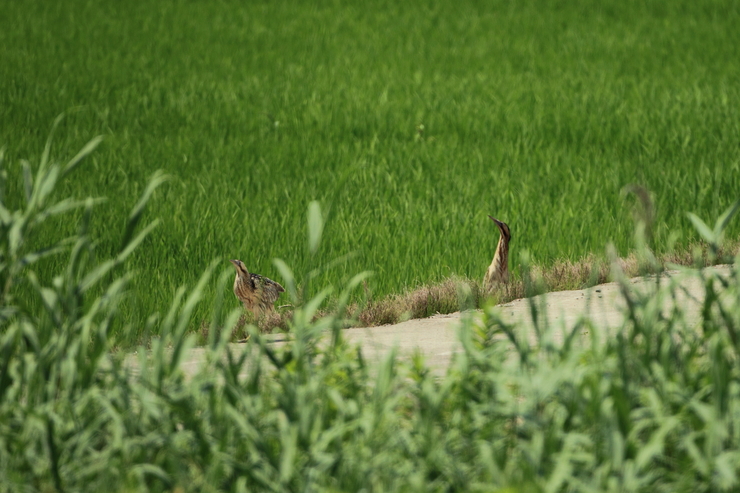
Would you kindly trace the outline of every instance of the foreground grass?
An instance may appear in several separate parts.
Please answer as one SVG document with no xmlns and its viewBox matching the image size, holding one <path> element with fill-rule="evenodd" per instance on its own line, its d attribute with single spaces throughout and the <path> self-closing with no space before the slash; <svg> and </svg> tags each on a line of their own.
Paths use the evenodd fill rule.
<svg viewBox="0 0 740 493">
<path fill-rule="evenodd" d="M 300 300 L 290 268 L 279 263 L 294 304 L 291 341 L 281 348 L 271 347 L 254 326 L 248 352 L 232 352 L 227 345 L 240 311 L 225 311 L 223 296 L 210 302 L 212 315 L 203 368 L 188 380 L 179 366 L 196 341 L 188 329 L 215 266 L 208 268 L 192 292 L 178 291 L 165 317 L 149 317 L 148 327 L 154 335 L 150 349 L 140 348 L 137 372 L 125 363 L 126 354 L 111 351 L 117 337 L 112 331 L 133 277 L 126 264 L 151 229 L 140 215 L 159 179 L 153 180 L 125 223 L 124 240 L 113 259 L 98 258 L 87 226 L 93 214 L 93 201 L 71 202 L 53 192 L 80 160 L 57 166 L 43 157 L 37 174 L 27 170 L 25 206 L 15 210 L 0 206 L 0 425 L 0 491 L 242 492 L 281 491 L 454 491 L 613 492 L 736 491 L 740 483 L 740 257 L 727 279 L 709 271 L 686 269 L 682 276 L 697 277 L 704 288 L 699 324 L 688 324 L 681 304 L 666 304 L 677 296 L 678 278 L 661 279 L 643 294 L 631 291 L 617 261 L 612 267 L 626 302 L 625 325 L 609 337 L 590 329 L 586 318 L 569 327 L 552 327 L 531 302 L 537 342 L 532 347 L 521 328 L 503 323 L 496 308 L 488 306 L 479 320 L 464 316 L 458 333 L 461 347 L 444 376 L 434 377 L 419 355 L 406 362 L 392 354 L 377 366 L 366 365 L 361 350 L 343 342 L 341 328 L 354 321 L 347 310 L 352 292 L 360 288 L 368 273 L 357 274 L 337 293 L 334 313 L 314 317 L 330 291 Z M 84 219 L 79 233 L 34 250 L 33 234 L 55 214 L 67 215 L 82 208 Z M 714 229 L 698 228 L 709 244 L 709 261 L 715 260 L 728 219 L 740 208 L 738 200 Z M 65 256 L 67 265 L 45 284 L 37 274 L 44 256 Z M 321 222 L 310 221 L 309 236 L 316 247 L 321 237 Z M 230 274 L 219 276 L 217 293 L 225 293 L 232 279 Z M 36 304 L 13 288 L 26 284 Z M 554 330 L 563 331 L 562 344 L 553 337 Z M 650 252 L 642 247 L 641 258 L 649 260 Z"/>
<path fill-rule="evenodd" d="M 76 0 L 55 3 L 33 0 L 5 4 L 0 19 L 0 145 L 7 145 L 8 174 L 18 177 L 21 157 L 36 163 L 52 119 L 66 111 L 51 154 L 63 162 L 93 134 L 107 137 L 85 173 L 64 185 L 67 196 L 107 196 L 108 202 L 90 222 L 101 258 L 114 255 L 121 243 L 122 220 L 154 168 L 174 177 L 155 197 L 161 225 L 146 241 L 147 248 L 130 259 L 137 275 L 133 297 L 121 303 L 130 324 L 144 328 L 148 315 L 164 307 L 181 285 L 193 286 L 213 257 L 242 258 L 252 270 L 283 282 L 270 259 L 283 258 L 301 276 L 315 263 L 351 256 L 316 279 L 314 286 L 341 285 L 355 273 L 369 268 L 377 274 L 367 282 L 375 300 L 455 277 L 478 280 L 490 261 L 497 235 L 486 215 L 491 213 L 510 223 L 514 237 L 512 265 L 518 266 L 524 249 L 546 270 L 562 259 L 574 262 L 612 242 L 621 256 L 629 255 L 632 232 L 629 202 L 619 198 L 625 184 L 641 183 L 656 194 L 655 252 L 671 252 L 670 232 L 676 232 L 680 249 L 698 240 L 683 211 L 714 218 L 731 203 L 740 185 L 740 106 L 739 9 L 737 1 L 707 1 L 453 2 L 388 4 L 382 0 L 365 3 L 140 1 L 132 5 Z M 316 257 L 305 246 L 305 206 L 318 199 L 328 212 L 325 239 Z M 57 223 L 38 239 L 41 247 L 60 229 L 73 234 L 76 220 Z M 23 189 L 11 179 L 4 199 L 13 206 L 22 203 Z M 38 275 L 60 271 L 64 263 L 52 257 Z M 205 306 L 196 308 L 197 321 L 211 316 Z M 204 288 L 208 300 L 218 296 L 213 285 Z M 737 238 L 740 228 L 731 224 L 728 234 Z"/>
</svg>

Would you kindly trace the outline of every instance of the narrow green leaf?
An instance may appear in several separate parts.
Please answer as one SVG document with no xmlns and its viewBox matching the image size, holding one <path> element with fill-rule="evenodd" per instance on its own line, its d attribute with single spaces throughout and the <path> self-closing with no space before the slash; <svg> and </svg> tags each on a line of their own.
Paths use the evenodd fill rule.
<svg viewBox="0 0 740 493">
<path fill-rule="evenodd" d="M 287 483 L 293 475 L 294 471 L 294 464 L 297 453 L 297 445 L 298 431 L 296 426 L 290 423 L 284 413 L 280 412 L 278 416 L 278 426 L 280 434 L 280 446 L 281 454 L 279 470 L 280 478 L 281 482 Z"/>
<path fill-rule="evenodd" d="M 312 319 L 315 313 L 324 301 L 329 295 L 332 291 L 332 288 L 330 286 L 323 289 L 310 300 L 306 304 L 304 308 L 306 315 L 306 320 L 309 321 Z"/>
<path fill-rule="evenodd" d="M 692 433 L 682 439 L 682 443 L 688 455 L 692 462 L 693 467 L 697 468 L 700 473 L 705 476 L 710 474 L 710 463 L 704 456 L 700 448 L 696 445 L 695 440 L 697 433 Z"/>
<path fill-rule="evenodd" d="M 54 163 L 43 176 L 39 175 L 38 185 L 38 189 L 36 192 L 37 197 L 36 200 L 36 205 L 39 207 L 43 207 L 45 200 L 52 192 L 56 186 L 60 171 L 59 166 Z"/>
<path fill-rule="evenodd" d="M 67 163 L 62 171 L 62 177 L 66 176 L 69 173 L 81 163 L 83 159 L 93 152 L 102 141 L 104 136 L 100 135 L 93 138 Z"/>
<path fill-rule="evenodd" d="M 370 271 L 364 271 L 352 277 L 352 279 L 346 284 L 339 297 L 338 309 L 339 308 L 343 309 L 348 302 L 351 296 L 351 293 L 365 280 L 374 274 Z"/>
<path fill-rule="evenodd" d="M 101 279 L 113 268 L 117 265 L 117 262 L 113 260 L 107 260 L 99 265 L 89 273 L 85 276 L 80 284 L 80 289 L 83 293 L 86 291 Z"/>
<path fill-rule="evenodd" d="M 3 225 L 7 225 L 6 226 L 10 224 L 12 220 L 12 216 L 9 210 L 0 202 L 0 221 Z"/>
<path fill-rule="evenodd" d="M 33 178 L 31 168 L 29 162 L 23 159 L 21 162 L 23 176 L 24 186 L 24 190 L 26 202 L 28 205 L 31 201 L 33 190 Z"/>
<path fill-rule="evenodd" d="M 125 248 L 120 252 L 116 258 L 118 262 L 121 262 L 127 258 L 137 247 L 150 232 L 159 224 L 159 220 L 156 219 L 140 232 L 134 239 L 129 241 L 125 246 Z"/>
<path fill-rule="evenodd" d="M 273 263 L 276 267 L 280 273 L 284 281 L 286 288 L 291 299 L 294 303 L 298 303 L 298 298 L 297 293 L 295 279 L 294 275 L 292 271 L 284 261 L 276 258 L 277 259 L 273 259 Z"/>
<path fill-rule="evenodd" d="M 174 375 L 179 369 L 184 359 L 195 345 L 195 336 L 191 334 L 186 335 L 183 329 L 178 329 L 173 341 L 173 350 L 170 356 L 169 366 L 167 369 L 167 374 Z M 183 328 L 187 330 L 187 322 Z M 189 316 L 186 320 L 189 321 Z"/>
<path fill-rule="evenodd" d="M 323 229 L 323 220 L 319 203 L 317 201 L 313 201 L 309 204 L 308 213 L 308 224 L 309 246 L 309 250 L 311 254 L 315 254 L 317 252 L 321 238 Z"/>
<path fill-rule="evenodd" d="M 175 352 L 179 351 L 179 345 L 181 344 L 182 336 L 187 329 L 193 311 L 201 299 L 206 286 L 210 280 L 212 272 L 218 261 L 213 261 L 201 276 L 197 284 L 186 300 L 181 310 L 174 337 L 178 340 L 173 341 Z"/>
<path fill-rule="evenodd" d="M 58 299 L 57 293 L 53 290 L 49 288 L 38 286 L 36 286 L 37 289 L 48 312 L 52 312 L 56 307 Z"/>
<path fill-rule="evenodd" d="M 40 349 L 40 345 L 37 328 L 32 324 L 26 321 L 21 322 L 22 334 L 31 347 L 33 351 L 38 352 Z"/>
<path fill-rule="evenodd" d="M 674 415 L 664 419 L 659 429 L 653 432 L 647 444 L 643 445 L 638 452 L 635 460 L 635 464 L 639 470 L 649 467 L 654 458 L 662 454 L 666 443 L 666 437 L 670 431 L 680 425 L 680 421 Z"/>
<path fill-rule="evenodd" d="M 25 266 L 35 263 L 42 258 L 62 252 L 69 243 L 75 239 L 73 238 L 68 238 L 61 241 L 54 245 L 26 254 L 20 261 L 21 264 Z"/>
<path fill-rule="evenodd" d="M 242 435 L 249 439 L 254 439 L 259 436 L 258 431 L 251 425 L 249 421 L 245 419 L 241 411 L 237 411 L 234 407 L 227 402 L 225 405 L 225 411 L 226 417 L 230 418 L 231 420 L 230 424 L 233 424 Z"/>
<path fill-rule="evenodd" d="M 143 475 L 147 475 L 155 477 L 163 481 L 167 485 L 171 484 L 169 478 L 165 471 L 161 467 L 151 464 L 140 464 L 132 467 L 132 472 Z"/>
<path fill-rule="evenodd" d="M 688 211 L 687 215 L 693 224 L 696 230 L 707 242 L 711 243 L 715 243 L 715 237 L 712 231 L 699 217 L 692 213 Z"/>
<path fill-rule="evenodd" d="M 726 228 L 729 222 L 732 218 L 737 212 L 740 207 L 740 198 L 734 202 L 735 203 L 731 206 L 717 219 L 714 230 L 715 237 L 718 238 L 723 232 Z"/>
<path fill-rule="evenodd" d="M 9 320 L 13 317 L 18 313 L 18 309 L 15 307 L 3 306 L 5 307 L 0 307 L 0 322 L 5 322 Z"/>
<path fill-rule="evenodd" d="M 50 131 L 42 154 L 40 163 L 38 171 L 41 175 L 45 170 L 49 161 L 50 152 L 53 136 L 58 126 L 64 118 L 64 113 L 60 113 L 55 120 Z"/>
<path fill-rule="evenodd" d="M 4 168 L 5 152 L 5 146 L 0 149 L 0 204 L 4 203 L 5 191 L 5 187 L 7 179 L 7 173 Z"/>
<path fill-rule="evenodd" d="M 160 334 L 163 336 L 171 333 L 175 323 L 175 318 L 182 301 L 182 299 L 186 291 L 184 286 L 180 286 L 177 290 L 170 305 L 168 312 L 160 326 Z"/>
<path fill-rule="evenodd" d="M 716 480 L 721 488 L 724 490 L 728 490 L 738 485 L 738 479 L 735 471 L 736 471 L 740 462 L 740 454 L 736 451 L 727 451 L 722 453 L 716 458 L 714 470 L 716 474 Z"/>
<path fill-rule="evenodd" d="M 41 223 L 49 217 L 65 213 L 65 212 L 82 207 L 88 207 L 105 202 L 108 199 L 102 198 L 90 198 L 83 200 L 74 200 L 68 198 L 48 207 L 40 213 L 34 217 L 33 222 L 34 225 Z"/>
<path fill-rule="evenodd" d="M 560 453 L 554 454 L 555 464 L 552 472 L 546 482 L 545 491 L 550 492 L 555 492 L 562 491 L 567 479 L 572 475 L 573 466 L 571 462 L 571 455 L 567 449 L 568 448 L 567 443 L 570 436 L 566 436 L 566 449 Z"/>
<path fill-rule="evenodd" d="M 139 200 L 130 213 L 122 242 L 121 250 L 125 250 L 141 218 L 145 208 L 152 195 L 157 188 L 166 181 L 169 180 L 169 176 L 164 174 L 162 170 L 156 170 L 151 177 L 147 185 Z"/>
<path fill-rule="evenodd" d="M 19 219 L 13 222 L 8 234 L 9 250 L 11 257 L 15 257 L 23 241 L 22 234 L 22 230 L 25 225 L 25 219 Z"/>
<path fill-rule="evenodd" d="M 717 420 L 717 417 L 714 408 L 710 405 L 695 399 L 693 399 L 689 404 L 690 407 L 695 413 L 704 423 L 709 424 Z"/>
<path fill-rule="evenodd" d="M 92 209 L 98 199 L 101 203 L 106 200 L 105 198 L 95 199 L 88 197 L 85 201 L 85 209 L 82 215 L 79 225 L 78 236 L 83 237 L 87 235 L 89 230 L 90 221 L 92 216 Z"/>
</svg>

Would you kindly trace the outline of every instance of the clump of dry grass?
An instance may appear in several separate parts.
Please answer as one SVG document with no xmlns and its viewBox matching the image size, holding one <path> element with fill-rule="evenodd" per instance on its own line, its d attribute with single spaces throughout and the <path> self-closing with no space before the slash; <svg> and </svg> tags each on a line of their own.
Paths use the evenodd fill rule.
<svg viewBox="0 0 740 493">
<path fill-rule="evenodd" d="M 472 306 L 477 306 L 480 295 L 480 287 L 477 282 L 453 276 L 437 284 L 423 286 L 409 292 L 399 295 L 393 295 L 376 301 L 371 299 L 360 313 L 359 318 L 360 324 L 364 326 L 373 326 L 399 322 L 404 319 L 423 318 L 439 313 L 450 313 L 460 309 L 461 286 L 468 286 L 468 297 Z"/>
</svg>

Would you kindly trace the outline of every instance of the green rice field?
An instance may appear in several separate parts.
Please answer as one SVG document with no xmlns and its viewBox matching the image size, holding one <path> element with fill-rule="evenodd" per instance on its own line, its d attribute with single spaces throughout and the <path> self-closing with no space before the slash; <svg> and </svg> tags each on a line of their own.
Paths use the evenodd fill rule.
<svg viewBox="0 0 740 493">
<path fill-rule="evenodd" d="M 729 0 L 673 1 L 442 1 L 438 2 L 248 1 L 25 1 L 4 3 L 0 17 L 0 146 L 4 146 L 9 179 L 5 200 L 11 210 L 22 202 L 21 158 L 37 165 L 55 117 L 66 114 L 53 137 L 52 158 L 66 162 L 95 135 L 104 135 L 103 145 L 61 186 L 61 196 L 106 197 L 93 216 L 92 231 L 100 258 L 109 258 L 120 245 L 126 218 L 155 170 L 164 170 L 171 179 L 155 193 L 145 219 L 162 221 L 129 261 L 137 274 L 126 310 L 134 326 L 150 314 L 166 309 L 179 285 L 193 286 L 212 259 L 243 259 L 250 269 L 282 282 L 272 258 L 282 258 L 300 277 L 313 266 L 348 257 L 320 276 L 315 285 L 339 284 L 361 270 L 372 270 L 371 289 L 379 297 L 455 276 L 481 279 L 499 237 L 488 213 L 510 224 L 513 236 L 511 262 L 515 276 L 525 248 L 539 265 L 601 253 L 609 241 L 624 255 L 633 247 L 632 198 L 621 193 L 626 184 L 641 184 L 653 192 L 657 211 L 653 243 L 657 253 L 698 240 L 685 212 L 715 219 L 740 195 L 740 3 Z M 327 220 L 320 251 L 312 257 L 306 244 L 306 209 L 311 200 L 319 200 Z M 78 224 L 67 222 L 37 233 L 39 246 L 60 231 L 75 233 Z M 68 262 L 64 254 L 43 264 L 54 273 Z M 734 221 L 727 234 L 737 237 L 740 226 Z M 215 282 L 205 290 L 205 299 L 215 296 Z M 208 318 L 208 302 L 195 317 Z"/>
</svg>

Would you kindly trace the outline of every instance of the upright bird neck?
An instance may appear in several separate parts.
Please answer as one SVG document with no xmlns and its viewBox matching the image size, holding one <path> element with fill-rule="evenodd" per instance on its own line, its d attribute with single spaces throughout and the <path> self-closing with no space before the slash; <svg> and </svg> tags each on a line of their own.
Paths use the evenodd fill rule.
<svg viewBox="0 0 740 493">
<path fill-rule="evenodd" d="M 236 274 L 234 282 L 234 288 L 237 289 L 237 287 L 245 286 L 245 287 L 250 285 L 250 279 L 249 274 L 245 276 L 243 272 L 238 271 Z"/>
<path fill-rule="evenodd" d="M 508 242 L 506 242 L 503 236 L 501 236 L 498 242 L 496 250 L 496 255 L 503 256 L 507 255 L 508 251 Z"/>
<path fill-rule="evenodd" d="M 508 270 L 508 245 L 511 238 L 508 226 L 504 223 L 490 216 L 488 217 L 496 223 L 499 230 L 500 235 L 492 261 L 486 272 L 483 282 L 485 291 L 491 292 L 498 283 L 507 283 L 509 275 Z"/>
<path fill-rule="evenodd" d="M 505 281 L 508 277 L 508 243 L 503 236 L 499 239 L 492 264 L 498 276 Z"/>
</svg>

